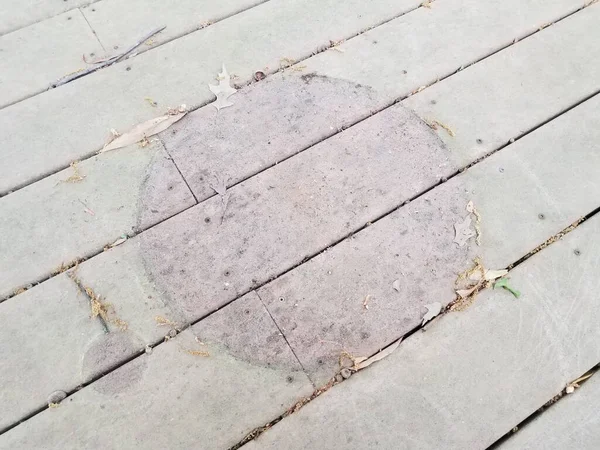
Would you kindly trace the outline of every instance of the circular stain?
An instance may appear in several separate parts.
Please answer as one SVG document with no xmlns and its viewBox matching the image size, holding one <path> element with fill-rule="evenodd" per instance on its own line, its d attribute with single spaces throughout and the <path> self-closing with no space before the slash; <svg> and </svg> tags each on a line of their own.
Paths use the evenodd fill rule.
<svg viewBox="0 0 600 450">
<path fill-rule="evenodd" d="M 142 341 L 133 337 L 130 332 L 112 332 L 105 334 L 99 335 L 92 343 L 84 355 L 82 366 L 82 376 L 85 380 L 96 377 L 118 367 L 109 374 L 91 385 L 94 389 L 105 394 L 114 394 L 127 389 L 141 380 L 147 361 L 145 357 L 139 357 L 119 367 L 119 364 L 138 353 L 140 348 L 144 348 Z"/>
</svg>

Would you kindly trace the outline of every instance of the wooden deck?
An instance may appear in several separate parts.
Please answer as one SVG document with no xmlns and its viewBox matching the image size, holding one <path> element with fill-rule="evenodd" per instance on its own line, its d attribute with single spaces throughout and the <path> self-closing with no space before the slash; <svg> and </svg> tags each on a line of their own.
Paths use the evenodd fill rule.
<svg viewBox="0 0 600 450">
<path fill-rule="evenodd" d="M 370 0 L 250 0 L 206 1 L 110 0 L 27 3 L 6 0 L 0 18 L 0 298 L 1 383 L 0 448 L 203 448 L 509 449 L 600 448 L 597 369 L 600 363 L 600 215 L 600 4 L 579 0 Z M 165 130 L 124 148 L 100 153 L 109 138 L 179 108 L 186 116 Z M 50 86 L 130 47 L 152 30 L 167 26 L 119 62 L 54 88 Z M 231 83 L 230 107 L 216 109 L 210 85 Z M 225 66 L 232 80 L 218 75 Z M 363 368 L 371 355 L 380 360 Z"/>
</svg>

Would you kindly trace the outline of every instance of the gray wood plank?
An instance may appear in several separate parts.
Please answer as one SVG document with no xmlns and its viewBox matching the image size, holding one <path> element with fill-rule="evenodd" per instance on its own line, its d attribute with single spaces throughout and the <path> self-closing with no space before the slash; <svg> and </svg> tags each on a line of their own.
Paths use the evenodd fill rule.
<svg viewBox="0 0 600 450">
<path fill-rule="evenodd" d="M 462 71 L 456 75 L 405 100 L 404 104 L 416 111 L 419 116 L 430 121 L 436 120 L 450 127 L 456 135 L 451 137 L 442 127 L 438 127 L 437 133 L 455 155 L 460 165 L 467 164 L 550 119 L 557 113 L 586 98 L 600 89 L 600 46 L 597 39 L 589 39 L 589 32 L 597 35 L 597 24 L 600 20 L 600 4 L 593 5 L 489 58 Z M 580 46 L 581 42 L 588 39 L 592 45 L 584 49 Z M 585 71 L 587 80 L 579 78 Z"/>
<path fill-rule="evenodd" d="M 537 1 L 463 0 L 444 0 L 431 4 L 431 8 L 422 8 L 368 31 L 339 45 L 339 50 L 329 50 L 303 62 L 307 72 L 314 72 L 320 75 L 343 79 L 368 86 L 392 99 L 403 97 L 420 88 L 456 72 L 460 67 L 469 65 L 529 35 L 543 26 L 579 9 L 584 4 L 577 0 L 553 0 L 542 3 Z M 561 64 L 558 60 L 546 59 L 548 64 Z M 537 79 L 541 84 L 545 83 L 545 77 Z"/>
<path fill-rule="evenodd" d="M 456 169 L 446 162 L 448 155 L 430 129 L 404 108 L 396 107 L 378 114 L 290 159 L 239 184 L 226 192 L 229 198 L 225 206 L 220 196 L 213 197 L 131 239 L 126 243 L 80 265 L 77 274 L 86 286 L 90 286 L 116 308 L 120 316 L 129 323 L 131 330 L 150 342 L 162 338 L 164 331 L 156 329 L 154 322 L 155 311 L 161 311 L 172 320 L 186 323 L 197 319 L 301 262 L 305 257 L 321 251 L 418 192 L 428 187 Z M 136 284 L 127 283 L 132 278 L 138 280 Z"/>
<path fill-rule="evenodd" d="M 251 449 L 286 448 L 295 449 L 336 448 L 340 445 L 353 449 L 434 449 L 442 443 L 446 449 L 484 449 L 547 401 L 573 379 L 595 365 L 600 358 L 600 330 L 597 325 L 600 317 L 596 299 L 600 283 L 598 275 L 600 264 L 600 217 L 594 217 L 564 238 L 533 256 L 510 273 L 512 285 L 523 293 L 518 300 L 505 291 L 485 291 L 467 311 L 447 314 L 427 327 L 427 331 L 413 334 L 393 354 L 332 389 L 273 427 L 245 448 Z"/>
<path fill-rule="evenodd" d="M 547 2 L 541 9 L 538 3 L 514 1 L 463 1 L 447 0 L 428 8 L 417 10 L 358 36 L 340 45 L 342 52 L 330 50 L 303 61 L 301 71 L 278 74 L 235 95 L 235 105 L 223 114 L 217 114 L 212 107 L 198 110 L 174 127 L 172 133 L 164 137 L 166 145 L 197 197 L 201 200 L 214 192 L 211 188 L 212 174 L 220 174 L 232 184 L 293 154 L 312 142 L 324 138 L 350 123 L 368 116 L 373 109 L 381 107 L 440 77 L 451 74 L 462 64 L 468 64 L 495 51 L 552 19 L 581 5 L 570 0 Z M 573 69 L 572 77 L 594 72 L 597 64 L 591 59 L 583 72 L 575 72 L 578 55 L 571 55 L 568 42 L 561 49 L 547 48 L 546 41 L 537 39 L 534 45 L 506 50 L 508 60 L 524 60 L 535 54 L 544 55 L 561 73 Z M 563 89 L 562 80 L 540 78 L 533 72 L 524 74 L 507 65 L 498 77 L 491 82 L 511 90 L 520 77 L 528 77 L 527 82 L 536 81 L 542 88 L 553 92 Z M 536 109 L 529 109 L 531 123 L 546 117 L 547 112 L 559 113 L 561 105 L 537 99 Z M 588 95 L 597 87 L 592 77 L 561 97 L 561 101 L 577 101 L 580 95 Z M 453 88 L 476 107 L 480 99 L 469 95 L 470 82 L 454 83 Z M 453 144 L 453 150 L 461 164 L 478 156 Z M 515 114 L 513 123 L 507 118 L 507 141 L 523 119 Z M 472 139 L 493 140 L 494 126 L 490 127 Z M 476 74 L 486 81 L 495 72 L 497 63 L 492 70 L 487 66 Z M 445 29 L 444 45 L 440 45 L 438 29 Z M 498 144 L 485 144 L 480 151 L 498 148 Z M 583 33 L 576 23 L 570 25 L 569 30 Z M 464 99 L 461 114 L 470 114 Z M 596 51 L 594 43 L 588 42 L 590 53 Z M 397 73 L 399 67 L 407 68 L 407 74 Z M 527 100 L 529 92 L 522 92 L 519 97 Z M 278 111 L 275 115 L 257 110 Z M 560 51 L 562 58 L 552 58 Z M 462 13 L 469 10 L 468 20 Z M 582 37 L 575 33 L 573 41 Z"/>
<path fill-rule="evenodd" d="M 0 448 L 59 448 L 63 449 L 106 448 L 187 449 L 195 447 L 206 449 L 220 449 L 229 447 L 243 438 L 245 434 L 272 416 L 280 414 L 302 396 L 310 394 L 312 387 L 256 294 L 252 293 L 203 322 L 123 366 L 107 376 L 75 393 L 56 408 L 48 409 L 0 436 Z M 193 352 L 207 352 L 207 356 Z"/>
<path fill-rule="evenodd" d="M 159 115 L 144 99 L 149 96 L 163 108 L 185 104 L 192 106 L 215 99 L 208 87 L 225 63 L 230 73 L 238 75 L 237 83 L 244 83 L 252 79 L 256 70 L 276 71 L 280 66 L 282 58 L 301 59 L 333 40 L 338 40 L 357 33 L 419 5 L 419 0 L 409 0 L 401 2 L 352 0 L 340 8 L 337 0 L 272 0 L 259 6 L 147 52 L 132 60 L 123 62 L 0 111 L 0 128 L 13 130 L 0 138 L 0 155 L 5 162 L 0 169 L 0 193 L 4 193 L 66 166 L 72 161 L 90 155 L 102 147 L 107 132 L 113 127 L 122 132 L 143 121 Z"/>
<path fill-rule="evenodd" d="M 47 90 L 51 83 L 62 77 L 86 67 L 81 55 L 99 55 L 104 51 L 79 10 L 74 10 L 0 37 L 0 46 L 2 57 L 0 61 L 0 108 Z"/>
<path fill-rule="evenodd" d="M 590 100 L 426 194 L 333 248 L 257 290 L 316 385 L 325 384 L 338 370 L 340 353 L 344 350 L 356 356 L 369 356 L 417 326 L 426 311 L 424 305 L 439 302 L 446 305 L 456 298 L 453 288 L 457 275 L 472 266 L 470 259 L 479 255 L 487 268 L 498 269 L 506 267 L 598 206 L 600 157 L 595 144 L 600 138 L 600 118 L 595 113 L 600 107 L 600 95 Z M 481 246 L 476 245 L 473 237 L 463 251 L 453 243 L 455 234 L 454 225 L 469 215 L 465 209 L 467 201 L 473 201 L 481 217 Z M 362 304 L 370 295 L 370 305 L 367 311 Z M 399 280 L 399 293 L 392 287 L 395 280 Z"/>
<path fill-rule="evenodd" d="M 58 1 L 36 0 L 20 1 L 22 0 L 3 0 L 0 12 L 0 35 L 8 33 L 67 12 L 79 14 L 76 9 L 80 6 L 87 5 L 94 2 L 94 0 L 74 0 Z"/>
<path fill-rule="evenodd" d="M 202 200 L 213 194 L 212 186 L 214 173 L 234 183 L 326 137 L 385 104 L 390 94 L 385 87 L 378 86 L 385 94 L 339 79 L 290 71 L 240 91 L 236 96 L 236 105 L 220 115 L 210 106 L 192 114 L 164 136 L 167 146 L 198 198 Z M 516 28 L 510 27 L 501 34 L 491 34 L 477 26 L 469 30 L 470 39 L 464 39 L 465 31 L 457 32 L 455 45 L 457 52 L 444 60 L 442 50 L 436 50 L 410 70 L 425 75 L 429 67 L 439 70 L 450 70 L 456 57 L 467 60 L 493 48 L 516 33 L 523 32 L 548 14 L 557 14 L 565 5 L 559 2 L 549 9 L 524 8 L 520 13 L 521 21 Z M 54 267 L 78 257 L 86 256 L 118 238 L 124 231 L 118 219 L 110 232 L 102 233 L 102 242 L 90 241 L 83 246 L 77 246 L 82 236 L 65 242 L 59 239 L 65 251 L 53 252 L 51 246 L 44 252 L 45 264 L 29 265 L 29 258 L 22 261 L 29 269 L 23 272 L 18 265 L 11 265 L 11 269 L 18 275 L 15 283 L 6 283 L 5 291 L 9 291 L 47 275 Z M 436 7 L 432 17 L 420 15 L 411 26 L 422 33 L 423 49 L 428 48 L 431 31 L 427 25 L 432 18 L 445 24 L 451 29 L 458 29 L 458 23 L 465 18 L 455 13 L 456 5 L 449 9 Z M 32 203 L 34 214 L 47 215 L 47 209 L 64 207 L 62 199 L 54 198 L 58 206 L 49 201 L 44 183 L 39 182 L 9 204 L 14 205 L 26 198 L 33 198 L 46 207 L 39 209 Z M 393 39 L 414 13 L 385 25 L 391 28 L 375 35 L 383 42 Z M 485 8 L 475 7 L 475 22 L 491 17 L 490 11 L 497 9 L 502 21 L 511 22 L 513 17 L 494 3 Z M 121 166 L 113 166 L 114 173 L 103 175 L 103 179 L 129 179 L 132 171 L 141 171 L 146 159 L 140 158 L 140 167 L 120 170 Z M 340 52 L 330 51 L 317 56 L 311 70 L 321 65 L 329 72 L 329 60 L 335 61 Z M 93 192 L 94 200 L 100 199 L 108 206 L 111 191 L 103 192 L 103 186 L 97 186 Z M 74 230 L 70 223 L 64 223 L 67 216 L 54 215 L 53 226 L 59 229 Z M 474 41 L 482 43 L 476 48 L 460 46 L 461 42 Z M 399 94 L 405 89 L 419 85 L 415 79 L 395 93 Z M 372 61 L 384 60 L 385 53 L 375 53 Z M 446 61 L 445 65 L 433 65 L 431 61 Z M 123 206 L 120 198 L 113 197 L 119 204 L 114 208 Z M 540 43 L 530 51 L 540 52 Z M 350 48 L 348 57 L 357 57 Z M 247 114 L 258 109 L 265 113 Z M 388 79 L 373 75 L 373 80 Z M 265 112 L 271 110 L 279 112 L 273 115 Z M 38 247 L 40 242 L 27 242 Z M 77 252 L 65 250 L 78 247 Z M 147 110 L 156 110 L 145 104 Z M 417 64 L 415 52 L 413 64 Z M 134 205 L 126 205 L 130 211 Z M 206 136 L 214 137 L 208 142 Z M 516 121 L 511 126 L 518 127 Z"/>
<path fill-rule="evenodd" d="M 208 26 L 214 22 L 260 4 L 267 0 L 228 0 L 216 2 L 208 0 L 180 0 L 176 2 L 165 2 L 158 0 L 104 0 L 80 9 L 100 40 L 108 51 L 116 53 L 134 43 L 154 29 L 165 26 L 165 30 L 155 36 L 147 44 L 140 46 L 136 51 L 137 55 L 163 43 Z"/>
<path fill-rule="evenodd" d="M 186 184 L 160 143 L 155 142 L 143 149 L 136 145 L 114 152 L 105 153 L 77 164 L 77 172 L 71 167 L 0 200 L 0 252 L 3 256 L 0 260 L 0 298 L 7 296 L 17 289 L 39 281 L 65 265 L 94 254 L 116 241 L 122 235 L 130 236 L 193 205 L 195 201 Z M 82 180 L 69 182 L 78 175 Z"/>
<path fill-rule="evenodd" d="M 88 299 L 80 293 L 77 286 L 63 274 L 51 279 L 41 287 L 35 288 L 3 303 L 0 318 L 0 339 L 2 343 L 2 356 L 0 360 L 1 385 L 0 400 L 3 406 L 0 418 L 0 430 L 44 406 L 50 393 L 58 390 L 67 391 L 75 389 L 83 380 L 81 376 L 81 368 L 82 356 L 93 343 L 103 338 L 104 333 L 99 321 L 90 319 L 91 311 Z"/>
<path fill-rule="evenodd" d="M 580 388 L 576 390 L 574 395 L 569 395 L 547 409 L 506 441 L 499 448 L 503 450 L 516 449 L 520 450 L 533 449 L 548 450 L 553 449 L 560 450 L 569 448 L 584 450 L 593 450 L 600 447 L 600 416 L 599 412 L 600 398 L 600 376 L 594 376 Z"/>
</svg>

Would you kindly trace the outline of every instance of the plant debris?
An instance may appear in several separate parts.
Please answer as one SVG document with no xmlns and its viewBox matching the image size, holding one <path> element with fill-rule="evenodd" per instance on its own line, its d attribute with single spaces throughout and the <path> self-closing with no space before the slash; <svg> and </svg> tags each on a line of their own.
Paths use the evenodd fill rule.
<svg viewBox="0 0 600 450">
<path fill-rule="evenodd" d="M 566 394 L 570 394 L 574 392 L 576 388 L 579 388 L 581 383 L 585 381 L 591 377 L 596 373 L 597 368 L 595 367 L 580 377 L 574 380 L 566 386 L 565 391 Z"/>
<path fill-rule="evenodd" d="M 124 234 L 120 236 L 121 237 L 112 243 L 113 244 L 108 245 L 108 248 L 112 248 L 122 244 L 123 243 L 127 241 L 128 237 L 126 234 Z"/>
<path fill-rule="evenodd" d="M 430 9 L 431 7 L 431 1 L 429 0 L 425 0 L 427 1 L 422 2 L 420 6 L 422 6 L 422 7 Z"/>
<path fill-rule="evenodd" d="M 448 126 L 436 120 L 425 120 L 426 124 L 432 129 L 434 130 L 438 130 L 438 126 L 442 128 L 452 137 L 456 136 L 455 135 L 454 131 Z M 419 93 L 419 90 L 415 91 Z"/>
<path fill-rule="evenodd" d="M 149 97 L 145 97 L 144 100 L 149 103 L 149 105 L 153 107 L 157 107 L 159 105 L 153 99 Z"/>
<path fill-rule="evenodd" d="M 79 161 L 73 161 L 75 162 L 71 162 L 70 167 L 73 171 L 73 174 L 66 179 L 61 182 L 68 183 L 77 183 L 83 181 L 86 177 L 85 175 L 81 175 L 79 171 L 78 165 Z"/>
<path fill-rule="evenodd" d="M 464 219 L 462 222 L 457 222 L 454 224 L 455 234 L 454 242 L 462 248 L 471 237 L 476 236 L 476 244 L 481 245 L 481 228 L 480 230 L 481 217 L 474 205 L 473 201 L 469 201 L 466 206 L 466 209 L 469 214 Z M 475 216 L 474 231 L 471 228 L 472 220 L 471 215 Z"/>
<path fill-rule="evenodd" d="M 585 219 L 585 217 L 581 217 L 573 223 L 563 230 L 548 239 L 543 243 L 530 252 L 524 257 L 521 259 L 526 259 L 542 250 L 550 245 L 555 242 L 562 239 L 565 235 L 569 233 L 579 226 Z"/>
<path fill-rule="evenodd" d="M 481 221 L 481 216 L 478 212 L 474 205 L 473 201 L 469 201 L 466 207 L 467 211 L 475 216 L 475 222 L 474 226 L 476 234 L 476 243 L 477 245 L 481 245 L 481 231 L 480 227 Z"/>
<path fill-rule="evenodd" d="M 363 308 L 367 310 L 369 309 L 369 308 L 368 304 L 371 298 L 371 295 L 367 295 L 363 301 Z"/>
<path fill-rule="evenodd" d="M 117 149 L 139 142 L 144 142 L 149 137 L 159 133 L 165 130 L 175 123 L 183 118 L 187 113 L 186 105 L 182 105 L 177 109 L 169 108 L 166 114 L 149 120 L 135 126 L 129 131 L 120 135 L 107 144 L 97 153 L 101 153 Z"/>
<path fill-rule="evenodd" d="M 498 278 L 502 277 L 508 273 L 508 270 L 504 269 L 500 269 L 502 270 L 486 270 L 484 275 L 484 279 L 487 281 L 492 281 Z"/>
<path fill-rule="evenodd" d="M 442 305 L 438 302 L 434 302 L 434 303 L 423 306 L 429 311 L 423 316 L 422 326 L 423 325 L 434 318 L 440 313 L 442 309 Z"/>
<path fill-rule="evenodd" d="M 402 341 L 403 338 L 401 338 L 391 344 L 374 355 L 370 357 L 366 357 L 352 358 L 353 364 L 352 370 L 355 371 L 361 370 L 369 366 L 375 362 L 379 361 L 388 356 L 396 350 Z"/>
<path fill-rule="evenodd" d="M 471 224 L 472 220 L 469 214 L 462 222 L 457 222 L 454 224 L 455 232 L 455 237 L 453 242 L 457 244 L 461 247 L 465 245 L 468 240 L 477 234 L 471 229 Z"/>
<path fill-rule="evenodd" d="M 100 296 L 99 296 L 93 291 L 91 287 L 85 287 L 84 289 L 90 300 L 91 312 L 91 318 L 100 317 L 104 323 L 111 323 L 113 324 L 123 331 L 127 330 L 129 324 L 115 316 L 114 309 L 111 304 L 103 302 Z M 80 284 L 79 280 L 73 279 L 79 284 Z"/>
<path fill-rule="evenodd" d="M 330 49 L 343 53 L 346 51 L 339 46 L 343 43 L 344 43 L 344 40 L 335 41 L 331 40 L 330 41 Z"/>
<path fill-rule="evenodd" d="M 73 267 L 77 268 L 79 261 L 78 259 L 73 260 L 73 261 L 65 263 L 60 263 L 62 264 L 51 272 L 53 276 L 60 274 Z M 21 288 L 22 289 L 26 290 L 27 289 Z"/>
<path fill-rule="evenodd" d="M 227 189 L 227 184 L 229 180 L 229 179 L 225 177 L 221 177 L 216 174 L 213 174 L 214 179 L 215 181 L 214 183 L 210 183 L 209 185 L 216 193 L 222 197 L 226 195 Z"/>
<path fill-rule="evenodd" d="M 475 258 L 473 267 L 458 275 L 455 285 L 455 290 L 457 297 L 450 305 L 448 309 L 454 311 L 462 311 L 469 307 L 474 301 L 478 293 L 483 289 L 491 287 L 494 280 L 502 277 L 508 273 L 507 269 L 493 270 L 486 270 L 479 257 Z"/>
<path fill-rule="evenodd" d="M 217 78 L 219 85 L 213 85 L 209 84 L 209 88 L 213 94 L 217 97 L 215 101 L 211 103 L 218 111 L 226 107 L 233 106 L 233 103 L 228 100 L 231 95 L 235 94 L 238 91 L 230 85 L 231 78 L 226 69 L 225 65 L 223 63 L 222 68 L 222 72 L 220 72 Z"/>
<path fill-rule="evenodd" d="M 511 293 L 515 298 L 519 298 L 521 294 L 517 289 L 511 288 L 508 284 L 508 279 L 506 278 L 500 278 L 499 280 L 494 283 L 494 289 L 498 288 L 503 288 Z"/>
<path fill-rule="evenodd" d="M 178 324 L 164 317 L 156 315 L 154 319 L 156 322 L 158 326 L 160 326 L 164 325 L 172 327 L 176 329 L 178 328 Z"/>
<path fill-rule="evenodd" d="M 280 58 L 280 68 L 284 69 L 289 67 L 293 65 L 296 61 L 290 58 L 283 57 L 285 58 Z"/>
<path fill-rule="evenodd" d="M 193 356 L 197 356 L 208 357 L 210 356 L 209 352 L 206 351 L 196 350 L 185 349 L 185 352 Z"/>
<path fill-rule="evenodd" d="M 143 43 L 147 41 L 152 37 L 166 28 L 166 25 L 152 31 L 123 52 L 115 56 L 93 62 L 94 66 L 84 70 L 80 69 L 74 73 L 68 75 L 51 84 L 49 88 L 54 88 L 68 83 L 89 74 L 101 69 L 112 65 L 122 60 Z"/>
</svg>

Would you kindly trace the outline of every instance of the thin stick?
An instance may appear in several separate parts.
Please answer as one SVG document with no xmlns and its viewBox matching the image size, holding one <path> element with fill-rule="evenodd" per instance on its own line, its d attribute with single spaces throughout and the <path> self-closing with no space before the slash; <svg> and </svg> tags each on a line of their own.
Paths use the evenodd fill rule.
<svg viewBox="0 0 600 450">
<path fill-rule="evenodd" d="M 165 29 L 166 25 L 153 31 L 138 41 L 128 49 L 120 54 L 107 59 L 95 66 L 61 79 L 56 82 L 51 84 L 50 88 L 55 88 L 80 78 L 101 69 L 109 66 L 121 60 L 130 53 L 151 37 Z"/>
</svg>

